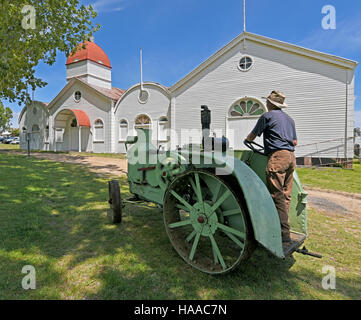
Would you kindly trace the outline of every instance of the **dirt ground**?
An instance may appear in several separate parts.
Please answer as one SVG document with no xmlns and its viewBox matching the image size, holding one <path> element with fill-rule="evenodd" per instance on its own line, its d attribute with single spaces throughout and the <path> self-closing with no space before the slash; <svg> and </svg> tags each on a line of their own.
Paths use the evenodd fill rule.
<svg viewBox="0 0 361 320">
<path fill-rule="evenodd" d="M 53 161 L 70 163 L 75 164 L 80 164 L 86 166 L 89 170 L 102 176 L 118 176 L 126 174 L 127 166 L 127 159 L 122 159 L 93 156 L 86 156 L 50 153 L 32 153 L 31 156 L 38 158 L 51 160 Z"/>
<path fill-rule="evenodd" d="M 306 192 L 308 192 L 308 203 L 310 207 L 322 212 L 330 214 L 344 215 L 346 216 L 351 215 L 356 218 L 361 220 L 361 195 L 340 192 L 332 191 L 317 189 L 313 189 L 305 188 Z"/>
<path fill-rule="evenodd" d="M 308 205 L 316 210 L 330 214 L 343 215 L 352 215 L 361 220 L 361 195 L 319 189 L 305 188 L 306 192 L 308 192 Z M 39 153 L 32 153 L 33 157 L 41 158 L 60 162 L 64 162 L 83 165 L 87 167 L 91 171 L 103 176 L 116 176 L 125 175 L 127 171 L 127 159 L 122 159 L 92 156 L 69 155 L 65 154 Z"/>
</svg>

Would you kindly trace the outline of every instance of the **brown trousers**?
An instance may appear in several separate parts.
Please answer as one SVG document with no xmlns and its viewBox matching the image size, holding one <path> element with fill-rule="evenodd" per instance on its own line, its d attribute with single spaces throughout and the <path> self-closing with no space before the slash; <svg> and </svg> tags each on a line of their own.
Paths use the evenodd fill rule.
<svg viewBox="0 0 361 320">
<path fill-rule="evenodd" d="M 282 237 L 284 240 L 289 239 L 290 233 L 289 214 L 293 181 L 293 174 L 296 167 L 296 160 L 293 152 L 286 150 L 280 150 L 273 153 L 269 158 L 266 172 L 267 180 L 267 185 L 276 207 L 279 215 L 281 225 Z"/>
</svg>

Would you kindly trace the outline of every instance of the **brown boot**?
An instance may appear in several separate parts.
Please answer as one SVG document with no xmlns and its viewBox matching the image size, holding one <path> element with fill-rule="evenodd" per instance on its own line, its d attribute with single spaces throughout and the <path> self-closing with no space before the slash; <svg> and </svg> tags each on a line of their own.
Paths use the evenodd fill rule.
<svg viewBox="0 0 361 320">
<path fill-rule="evenodd" d="M 290 234 L 282 234 L 282 243 L 291 242 Z"/>
<path fill-rule="evenodd" d="M 285 254 L 288 251 L 292 244 L 292 242 L 289 234 L 282 234 L 282 247 Z"/>
</svg>

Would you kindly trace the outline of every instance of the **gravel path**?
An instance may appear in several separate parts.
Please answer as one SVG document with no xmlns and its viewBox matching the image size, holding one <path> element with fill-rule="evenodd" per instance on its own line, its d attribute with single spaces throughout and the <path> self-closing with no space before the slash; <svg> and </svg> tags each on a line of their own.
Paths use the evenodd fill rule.
<svg viewBox="0 0 361 320">
<path fill-rule="evenodd" d="M 40 158 L 46 159 L 54 161 L 85 165 L 91 171 L 105 176 L 112 175 L 118 176 L 126 174 L 127 168 L 127 160 L 125 159 L 110 158 L 106 157 L 90 156 L 68 155 L 64 154 L 56 154 L 38 153 L 34 153 L 31 155 Z"/>
<path fill-rule="evenodd" d="M 76 154 L 76 155 L 56 153 L 46 153 L 32 152 L 30 156 L 42 159 L 47 159 L 53 161 L 70 163 L 75 164 L 80 164 L 86 166 L 89 170 L 98 174 L 102 176 L 118 176 L 126 174 L 127 168 L 127 160 L 118 158 L 91 156 L 84 156 Z M 19 154 L 26 156 L 26 154 L 7 150 L 0 150 L 0 153 L 3 152 Z"/>
<path fill-rule="evenodd" d="M 334 214 L 339 215 L 352 216 L 357 219 L 361 221 L 361 195 L 334 191 L 317 189 L 305 188 L 308 193 L 308 204 L 310 207 L 322 212 Z"/>
</svg>

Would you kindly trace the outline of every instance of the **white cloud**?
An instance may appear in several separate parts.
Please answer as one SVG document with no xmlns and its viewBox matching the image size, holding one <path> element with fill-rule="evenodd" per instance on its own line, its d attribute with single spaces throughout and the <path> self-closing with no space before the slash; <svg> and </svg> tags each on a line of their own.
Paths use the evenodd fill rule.
<svg viewBox="0 0 361 320">
<path fill-rule="evenodd" d="M 355 126 L 355 128 L 361 128 L 361 110 L 358 110 L 354 112 Z"/>
<path fill-rule="evenodd" d="M 93 3 L 92 4 L 93 8 L 99 13 L 102 12 L 113 12 L 120 11 L 124 10 L 125 7 L 124 6 L 120 6 L 120 4 L 125 4 L 126 0 L 99 0 Z"/>
<path fill-rule="evenodd" d="M 324 30 L 320 24 L 319 28 L 299 43 L 302 46 L 311 48 L 322 51 L 335 52 L 348 55 L 356 52 L 361 49 L 361 16 L 355 16 L 355 17 L 339 21 L 337 19 L 336 30 Z"/>
</svg>

